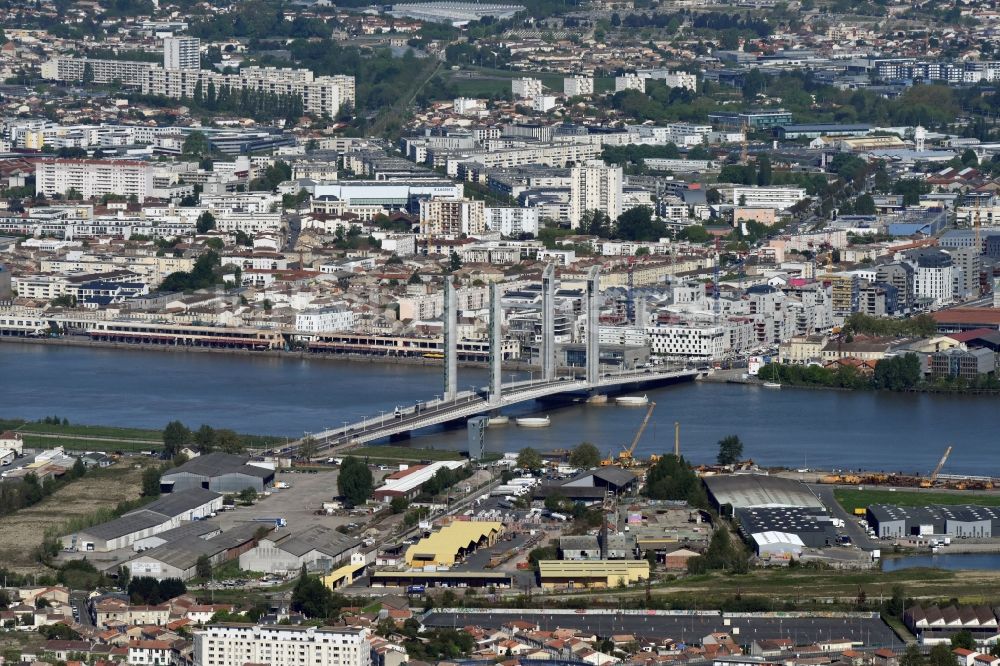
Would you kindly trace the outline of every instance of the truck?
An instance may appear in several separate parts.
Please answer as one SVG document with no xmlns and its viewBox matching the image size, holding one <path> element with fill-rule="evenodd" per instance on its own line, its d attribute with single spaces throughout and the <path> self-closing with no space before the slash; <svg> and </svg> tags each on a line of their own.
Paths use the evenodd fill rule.
<svg viewBox="0 0 1000 666">
<path fill-rule="evenodd" d="M 252 522 L 269 523 L 273 524 L 276 528 L 279 527 L 287 527 L 287 521 L 282 517 L 256 517 L 251 519 Z"/>
</svg>

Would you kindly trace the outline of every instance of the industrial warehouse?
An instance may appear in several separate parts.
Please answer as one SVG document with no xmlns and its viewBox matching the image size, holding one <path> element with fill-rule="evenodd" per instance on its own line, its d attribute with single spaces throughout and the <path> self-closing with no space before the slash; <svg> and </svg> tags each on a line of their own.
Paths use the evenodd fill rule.
<svg viewBox="0 0 1000 666">
<path fill-rule="evenodd" d="M 1000 508 L 971 505 L 958 505 L 911 507 L 878 504 L 867 507 L 867 519 L 879 538 L 900 538 L 914 536 L 944 536 L 958 538 L 992 538 L 1000 535 Z"/>
<path fill-rule="evenodd" d="M 455 521 L 440 530 L 422 539 L 408 549 L 406 553 L 406 562 L 409 567 L 451 566 L 461 561 L 466 556 L 480 547 L 487 547 L 495 544 L 504 531 L 504 525 L 500 522 L 472 521 Z"/>
<path fill-rule="evenodd" d="M 635 584 L 648 579 L 650 570 L 649 562 L 645 560 L 541 560 L 539 564 L 539 580 L 541 587 L 548 589 L 559 588 L 573 589 L 578 588 L 611 588 Z"/>
<path fill-rule="evenodd" d="M 164 473 L 161 478 L 161 492 L 170 493 L 192 489 L 202 488 L 221 493 L 236 493 L 248 488 L 260 493 L 271 487 L 274 481 L 274 470 L 263 463 L 252 461 L 250 457 L 217 452 L 212 452 L 192 459 Z"/>
</svg>

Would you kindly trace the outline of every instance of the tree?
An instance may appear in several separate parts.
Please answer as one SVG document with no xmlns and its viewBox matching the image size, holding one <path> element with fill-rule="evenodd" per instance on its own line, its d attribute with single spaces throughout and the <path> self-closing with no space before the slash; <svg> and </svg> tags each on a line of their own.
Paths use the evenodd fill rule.
<svg viewBox="0 0 1000 666">
<path fill-rule="evenodd" d="M 198 217 L 196 224 L 196 231 L 200 234 L 204 234 L 211 230 L 216 228 L 216 220 L 213 214 L 209 211 L 206 211 Z"/>
<path fill-rule="evenodd" d="M 300 612 L 310 618 L 322 619 L 335 618 L 347 601 L 343 596 L 333 593 L 318 577 L 308 575 L 305 564 L 303 565 L 292 594 L 292 610 Z"/>
<path fill-rule="evenodd" d="M 573 466 L 582 469 L 587 469 L 595 467 L 600 464 L 601 457 L 600 452 L 596 446 L 588 442 L 583 442 L 572 449 L 569 458 L 569 463 Z"/>
<path fill-rule="evenodd" d="M 923 655 L 920 650 L 919 646 L 915 643 L 911 643 L 907 647 L 899 662 L 900 666 L 924 666 L 925 660 Z"/>
<path fill-rule="evenodd" d="M 720 465 L 729 465 L 737 463 L 742 459 L 743 453 L 743 444 L 737 435 L 731 435 L 724 438 L 718 442 L 719 449 L 716 462 Z"/>
<path fill-rule="evenodd" d="M 448 271 L 453 273 L 461 269 L 462 265 L 461 259 L 455 251 L 451 251 L 449 258 L 449 262 Z"/>
<path fill-rule="evenodd" d="M 168 423 L 163 432 L 163 441 L 166 454 L 168 457 L 172 457 L 182 449 L 190 444 L 192 437 L 192 433 L 184 424 L 176 420 Z"/>
<path fill-rule="evenodd" d="M 761 186 L 767 186 L 771 185 L 772 179 L 772 168 L 769 155 L 763 154 L 758 157 L 757 163 L 758 165 L 757 180 L 757 184 Z"/>
<path fill-rule="evenodd" d="M 235 454 L 241 454 L 244 449 L 244 443 L 242 439 L 235 431 L 228 429 L 219 429 L 215 431 L 216 439 L 216 444 L 219 450 L 226 453 Z"/>
<path fill-rule="evenodd" d="M 313 437 L 305 437 L 301 442 L 299 446 L 298 453 L 299 458 L 303 459 L 308 461 L 316 456 L 318 451 L 318 443 Z"/>
<path fill-rule="evenodd" d="M 248 506 L 252 505 L 257 499 L 257 491 L 251 487 L 246 487 L 238 493 L 237 497 L 241 504 Z"/>
<path fill-rule="evenodd" d="M 974 638 L 970 631 L 966 630 L 962 630 L 951 636 L 951 648 L 961 648 L 972 651 L 976 650 L 976 643 Z"/>
<path fill-rule="evenodd" d="M 647 206 L 638 206 L 627 211 L 618 218 L 616 228 L 616 236 L 621 239 L 637 241 L 654 241 L 658 240 L 666 235 L 666 227 L 664 223 L 653 219 L 653 210 Z"/>
<path fill-rule="evenodd" d="M 209 152 L 209 145 L 205 134 L 200 131 L 196 130 L 187 135 L 182 146 L 182 152 L 187 155 L 202 156 Z M 210 94 L 215 90 L 210 82 L 209 87 Z"/>
<path fill-rule="evenodd" d="M 408 506 L 409 502 L 405 498 L 401 497 L 394 497 L 390 503 L 390 509 L 393 514 L 400 514 L 405 512 Z"/>
<path fill-rule="evenodd" d="M 538 451 L 530 447 L 525 447 L 520 450 L 518 454 L 516 463 L 517 467 L 528 470 L 532 472 L 536 472 L 542 469 L 543 463 L 541 456 Z"/>
<path fill-rule="evenodd" d="M 338 491 L 350 504 L 355 506 L 363 504 L 368 500 L 372 493 L 374 486 L 373 478 L 370 470 L 364 462 L 353 456 L 348 456 L 342 462 L 337 481 Z"/>
<path fill-rule="evenodd" d="M 693 506 L 707 506 L 707 500 L 700 480 L 691 467 L 683 457 L 679 457 L 672 454 L 665 454 L 648 471 L 644 494 L 651 499 L 674 500 L 686 501 Z"/>
<path fill-rule="evenodd" d="M 203 423 L 193 436 L 195 447 L 199 453 L 203 454 L 212 452 L 216 447 L 216 431 L 210 426 Z"/>
<path fill-rule="evenodd" d="M 142 475 L 142 495 L 145 497 L 158 497 L 161 492 L 160 487 L 161 471 L 158 466 L 152 466 L 145 469 Z"/>
<path fill-rule="evenodd" d="M 207 555 L 203 554 L 198 557 L 196 564 L 196 576 L 206 580 L 211 578 L 212 574 L 212 568 L 211 563 Z"/>
<path fill-rule="evenodd" d="M 955 657 L 951 651 L 951 645 L 944 643 L 940 643 L 933 646 L 927 658 L 926 662 L 927 666 L 953 666 L 956 662 Z"/>
</svg>

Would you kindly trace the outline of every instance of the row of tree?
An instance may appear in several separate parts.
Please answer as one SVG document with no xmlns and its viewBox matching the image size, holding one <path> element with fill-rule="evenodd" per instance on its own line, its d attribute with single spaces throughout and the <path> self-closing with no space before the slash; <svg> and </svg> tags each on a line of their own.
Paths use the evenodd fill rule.
<svg viewBox="0 0 1000 666">
<path fill-rule="evenodd" d="M 25 508 L 35 505 L 51 495 L 64 486 L 82 477 L 87 473 L 87 469 L 79 457 L 70 470 L 58 480 L 50 476 L 41 482 L 34 472 L 27 473 L 20 481 L 10 480 L 0 483 L 0 516 L 8 515 Z"/>
<path fill-rule="evenodd" d="M 191 430 L 178 419 L 167 424 L 163 432 L 164 451 L 166 456 L 173 459 L 185 448 L 190 448 L 202 454 L 209 453 L 217 450 L 227 453 L 237 454 L 242 453 L 245 448 L 245 442 L 242 436 L 229 429 L 216 429 L 204 424 L 196 431 Z"/>
</svg>

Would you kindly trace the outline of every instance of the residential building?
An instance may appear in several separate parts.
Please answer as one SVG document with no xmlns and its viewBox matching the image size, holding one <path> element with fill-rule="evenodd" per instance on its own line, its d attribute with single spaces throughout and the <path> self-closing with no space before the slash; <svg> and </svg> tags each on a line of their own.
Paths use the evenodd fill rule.
<svg viewBox="0 0 1000 666">
<path fill-rule="evenodd" d="M 727 350 L 728 334 L 722 326 L 696 324 L 656 326 L 646 328 L 651 354 L 672 358 L 691 358 L 704 359 L 721 358 Z"/>
<path fill-rule="evenodd" d="M 505 236 L 518 236 L 522 234 L 528 234 L 537 235 L 539 226 L 539 212 L 537 208 L 517 207 L 495 207 L 484 209 L 485 221 L 485 227 L 487 231 L 497 232 Z"/>
<path fill-rule="evenodd" d="M 944 250 L 951 258 L 954 266 L 958 269 L 955 273 L 954 295 L 959 298 L 967 298 L 971 296 L 978 296 L 980 291 L 980 276 L 982 264 L 982 256 L 979 248 L 969 247 Z"/>
<path fill-rule="evenodd" d="M 295 327 L 297 331 L 306 332 L 322 332 L 352 330 L 355 326 L 356 314 L 346 306 L 341 305 L 301 312 L 296 314 Z"/>
<path fill-rule="evenodd" d="M 200 40 L 195 37 L 165 37 L 164 42 L 163 67 L 168 70 L 199 70 L 201 66 L 200 55 Z"/>
<path fill-rule="evenodd" d="M 907 312 L 912 308 L 915 291 L 914 285 L 915 271 L 911 264 L 903 262 L 880 265 L 876 271 L 876 282 L 892 286 L 896 291 L 896 312 L 903 313 Z"/>
<path fill-rule="evenodd" d="M 928 299 L 933 306 L 948 304 L 954 300 L 955 292 L 955 285 L 961 282 L 960 269 L 954 266 L 951 256 L 944 251 L 932 249 L 908 251 L 907 258 L 910 263 L 915 265 L 914 282 L 914 292 L 917 298 Z"/>
<path fill-rule="evenodd" d="M 194 633 L 193 657 L 195 666 L 243 666 L 248 663 L 297 665 L 322 664 L 326 666 L 371 666 L 371 647 L 367 630 L 360 628 L 307 627 L 272 625 L 227 624 L 210 626 Z"/>
<path fill-rule="evenodd" d="M 732 203 L 741 207 L 758 208 L 764 207 L 779 210 L 786 210 L 807 197 L 805 188 L 787 187 L 771 187 L 737 186 L 732 188 L 730 198 Z"/>
<path fill-rule="evenodd" d="M 575 76 L 563 78 L 563 91 L 566 96 L 570 97 L 590 95 L 594 93 L 594 81 L 593 77 Z"/>
<path fill-rule="evenodd" d="M 512 92 L 516 98 L 525 99 L 533 99 L 543 95 L 543 85 L 540 79 L 524 77 L 511 80 Z"/>
<path fill-rule="evenodd" d="M 624 75 L 615 77 L 615 92 L 621 92 L 630 90 L 634 90 L 645 93 L 645 78 L 633 73 L 628 73 Z"/>
<path fill-rule="evenodd" d="M 150 164 L 138 161 L 113 160 L 65 159 L 54 159 L 37 161 L 35 174 L 36 180 L 35 187 L 36 193 L 46 196 L 60 195 L 64 197 L 73 190 L 85 199 L 97 198 L 110 194 L 136 198 L 140 202 L 152 196 L 153 186 L 153 171 Z"/>
<path fill-rule="evenodd" d="M 484 233 L 486 228 L 485 217 L 485 203 L 481 200 L 470 200 L 454 198 L 437 198 L 420 201 L 419 205 L 420 215 L 420 229 L 422 234 L 446 235 L 450 236 L 469 235 L 478 235 Z"/>
<path fill-rule="evenodd" d="M 622 166 L 610 166 L 599 160 L 588 160 L 583 164 L 572 167 L 570 187 L 571 225 L 577 227 L 586 211 L 600 211 L 608 215 L 612 220 L 616 220 L 622 213 L 623 192 L 622 185 Z"/>
</svg>

